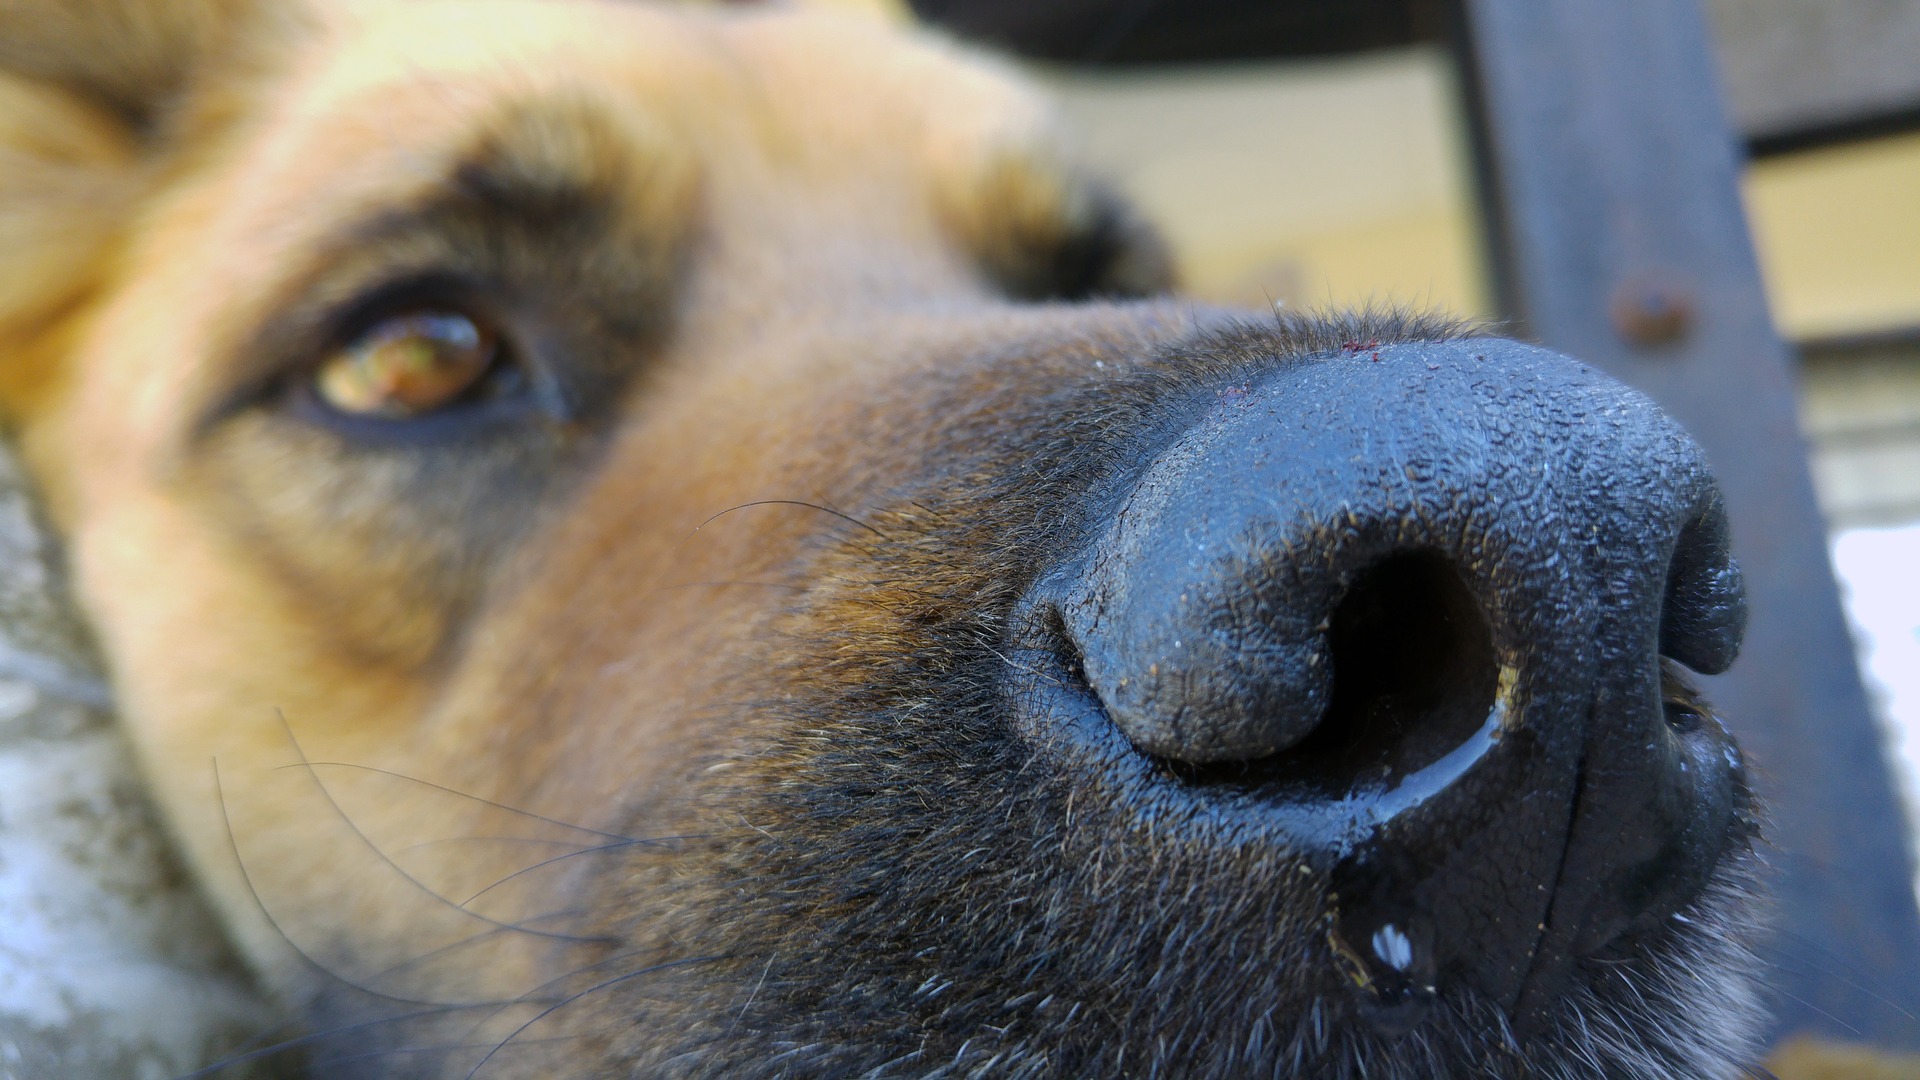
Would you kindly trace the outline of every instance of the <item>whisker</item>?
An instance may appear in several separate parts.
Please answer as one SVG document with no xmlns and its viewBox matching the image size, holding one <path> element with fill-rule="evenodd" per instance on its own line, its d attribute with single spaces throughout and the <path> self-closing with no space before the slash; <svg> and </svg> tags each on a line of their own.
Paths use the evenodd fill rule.
<svg viewBox="0 0 1920 1080">
<path fill-rule="evenodd" d="M 886 534 L 876 527 L 844 512 L 822 504 L 792 499 L 763 499 L 738 504 L 714 514 L 693 528 L 692 532 L 697 533 L 719 518 L 740 510 L 754 507 L 782 505 L 806 508 L 825 513 L 868 531 L 883 540 L 887 539 Z"/>
<path fill-rule="evenodd" d="M 450 1055 L 461 1050 L 480 1050 L 493 1046 L 491 1042 L 482 1041 L 391 1047 L 340 1056 L 329 1056 L 323 1063 L 330 1067 L 351 1062 L 375 1060 L 410 1054 L 437 1054 Z M 538 1045 L 574 1042 L 586 1037 L 585 1035 L 558 1035 L 520 1041 L 522 1045 Z"/>
<path fill-rule="evenodd" d="M 1776 986 L 1771 988 L 1772 992 L 1787 998 L 1796 1004 L 1804 1007 L 1834 1023 L 1856 1038 L 1864 1037 L 1863 1033 L 1856 1027 L 1806 999 Z"/>
<path fill-rule="evenodd" d="M 542 995 L 551 988 L 558 988 L 570 981 L 588 973 L 627 961 L 644 954 L 636 950 L 616 953 L 588 963 L 582 964 L 532 987 L 516 998 L 499 1002 L 493 1011 L 475 1021 L 470 1030 L 477 1030 L 516 1005 L 537 1003 L 544 1000 L 553 1000 Z"/>
<path fill-rule="evenodd" d="M 494 1005 L 495 1002 L 450 1003 L 401 996 L 382 991 L 348 978 L 320 961 L 292 938 L 263 900 L 239 850 L 232 825 L 216 756 L 212 761 L 216 792 L 229 846 L 253 904 L 281 940 L 316 972 L 340 985 L 369 997 L 402 1005 L 463 1008 Z"/>
<path fill-rule="evenodd" d="M 298 764 L 276 766 L 275 769 L 297 769 L 340 768 L 372 773 L 389 777 L 479 803 L 488 807 L 566 829 L 587 833 L 613 840 L 628 840 L 634 838 L 561 820 L 392 770 L 356 763 L 330 761 L 308 762 L 302 754 L 302 761 Z"/>
<path fill-rule="evenodd" d="M 428 950 L 373 973 L 369 978 L 378 979 L 395 975 L 461 949 L 486 942 L 507 933 L 518 932 L 518 927 L 488 927 L 469 936 Z M 584 908 L 569 908 L 552 911 L 523 920 L 529 923 L 585 915 L 591 910 Z"/>
<path fill-rule="evenodd" d="M 500 1001 L 445 1002 L 397 995 L 347 977 L 319 959 L 291 937 L 261 896 L 239 848 L 233 828 L 217 757 L 209 759 L 228 845 L 252 903 L 275 933 L 308 968 L 327 980 L 372 1000 L 407 1006 L 419 1006 L 413 1011 L 395 1014 L 319 1032 L 292 1037 L 229 1056 L 202 1069 L 184 1075 L 176 1080 L 202 1080 L 236 1065 L 256 1061 L 341 1034 L 376 1026 L 451 1014 L 475 1009 L 500 1007 Z M 270 1038 L 292 1026 L 291 1019 L 265 1027 L 250 1042 Z"/>
<path fill-rule="evenodd" d="M 402 1023 L 442 1016 L 496 1004 L 490 1003 L 450 1005 L 384 1016 L 334 1027 L 323 1031 L 307 1033 L 266 1046 L 233 1055 L 195 1071 L 177 1076 L 172 1080 L 206 1080 L 229 1068 L 254 1062 L 329 1039 L 385 1025 Z"/>
<path fill-rule="evenodd" d="M 497 835 L 480 836 L 451 836 L 419 841 L 397 849 L 395 854 L 404 854 L 447 844 L 522 844 L 552 846 L 568 846 L 585 851 L 596 850 L 608 846 L 616 846 L 627 841 L 619 841 L 612 845 L 584 844 L 578 841 L 550 838 Z"/>
<path fill-rule="evenodd" d="M 1762 942 L 1757 945 L 1757 951 L 1774 955 L 1835 980 L 1863 993 L 1909 1020 L 1920 1021 L 1920 1017 L 1891 998 L 1883 985 L 1876 983 L 1867 975 L 1846 967 L 1842 961 L 1828 950 L 1802 935 L 1780 929 L 1774 936 L 1781 938 L 1789 938 L 1814 955 L 1796 955 L 1774 942 Z"/>
<path fill-rule="evenodd" d="M 686 582 L 660 586 L 657 591 L 669 591 L 681 589 L 701 587 L 717 588 L 732 587 L 756 587 L 788 590 L 798 592 L 805 592 L 809 586 L 786 582 L 743 580 L 713 580 Z"/>
<path fill-rule="evenodd" d="M 553 983 L 601 965 L 591 964 L 575 969 L 566 975 L 534 987 L 515 997 L 484 1001 L 449 1003 L 417 1002 L 442 1006 L 440 1010 L 428 1009 L 398 1017 L 403 1020 L 430 1017 L 443 1010 L 446 1014 L 482 1008 L 493 1009 L 492 1016 L 505 1008 L 538 1000 L 534 995 Z M 369 978 L 373 980 L 384 979 L 458 950 L 488 941 L 508 932 L 507 928 L 490 927 L 465 938 L 415 955 L 372 974 Z M 402 1001 L 389 994 L 382 994 L 341 978 L 331 971 L 323 968 L 324 973 L 360 993 L 393 1001 Z M 535 917 L 529 921 L 582 915 L 586 909 L 563 909 Z M 294 1047 L 305 1041 L 305 1037 L 273 1045 L 260 1052 L 276 1052 Z M 291 1020 L 271 1026 L 256 1036 L 256 1040 L 291 1026 Z M 327 1037 L 352 1028 L 337 1028 L 321 1033 L 319 1037 Z M 242 1060 L 237 1058 L 221 1063 L 220 1067 Z M 619 959 L 631 954 L 621 954 Z"/>
<path fill-rule="evenodd" d="M 534 929 L 513 924 L 467 909 L 415 877 L 376 844 L 342 808 L 317 773 L 309 766 L 307 770 L 316 787 L 345 827 L 371 852 L 380 858 L 391 871 L 423 895 L 452 910 L 474 919 L 500 928 L 518 930 L 532 936 L 581 944 L 607 944 L 609 939 L 581 936 Z M 304 752 L 283 714 L 278 714 L 302 766 L 308 764 Z"/>
<path fill-rule="evenodd" d="M 683 836 L 627 840 L 582 849 L 551 857 L 516 871 L 503 877 L 460 902 L 463 908 L 487 893 L 524 875 L 578 856 L 596 854 L 638 846 L 664 846 L 686 840 L 705 839 L 703 833 Z"/>
<path fill-rule="evenodd" d="M 743 1004 L 731 1020 L 723 1036 L 723 1040 L 731 1037 L 740 1020 L 744 1018 L 765 982 L 777 957 L 770 956 L 759 978 Z"/>
<path fill-rule="evenodd" d="M 487 1063 L 533 1025 L 571 1004 L 591 995 L 640 977 L 673 968 L 728 959 L 725 955 L 716 955 L 667 961 L 639 969 L 602 982 L 567 997 L 540 1012 L 510 1033 L 490 1050 L 466 1075 L 465 1080 L 474 1080 Z"/>
</svg>

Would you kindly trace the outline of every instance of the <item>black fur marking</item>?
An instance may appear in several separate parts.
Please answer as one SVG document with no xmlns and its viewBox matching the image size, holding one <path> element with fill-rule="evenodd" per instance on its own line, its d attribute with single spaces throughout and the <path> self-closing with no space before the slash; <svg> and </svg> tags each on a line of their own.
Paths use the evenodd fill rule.
<svg viewBox="0 0 1920 1080">
<path fill-rule="evenodd" d="M 707 814 L 737 823 L 730 837 L 691 857 L 700 873 L 637 853 L 601 882 L 633 900 L 615 931 L 645 951 L 728 959 L 618 990 L 616 1006 L 579 1022 L 626 1024 L 614 1043 L 637 1075 L 1130 1076 L 1347 1078 L 1505 1077 L 1735 1078 L 1755 1055 L 1759 1022 L 1753 856 L 1743 847 L 1723 861 L 1707 891 L 1670 922 L 1576 963 L 1572 986 L 1538 1036 L 1516 1037 L 1502 1011 L 1468 991 L 1449 988 L 1424 1026 L 1396 1040 L 1363 1025 L 1339 983 L 1321 931 L 1327 881 L 1290 852 L 1252 842 L 1236 848 L 1186 846 L 1166 824 L 1141 820 L 1096 786 L 1057 775 L 1009 730 L 1004 692 L 1005 616 L 1044 554 L 1071 540 L 1168 419 L 1169 406 L 1250 367 L 1336 353 L 1345 343 L 1429 338 L 1454 331 L 1418 321 L 1358 318 L 1347 322 L 1284 321 L 1203 340 L 1090 388 L 1082 382 L 1030 401 L 979 401 L 955 422 L 957 456 L 929 469 L 930 481 L 860 515 L 884 536 L 820 561 L 814 590 L 792 616 L 761 708 L 780 717 L 769 742 L 740 749 L 726 788 L 708 793 Z"/>
</svg>

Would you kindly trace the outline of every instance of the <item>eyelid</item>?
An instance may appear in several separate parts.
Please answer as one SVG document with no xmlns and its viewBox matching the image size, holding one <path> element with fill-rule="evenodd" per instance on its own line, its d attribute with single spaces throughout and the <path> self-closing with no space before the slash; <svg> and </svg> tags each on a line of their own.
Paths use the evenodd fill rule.
<svg viewBox="0 0 1920 1080">
<path fill-rule="evenodd" d="M 200 411 L 187 433 L 188 445 L 198 444 L 233 416 L 268 403 L 304 372 L 310 371 L 332 352 L 349 344 L 385 311 L 415 295 L 424 303 L 431 298 L 484 295 L 486 288 L 472 279 L 432 267 L 412 271 L 389 264 L 381 276 L 341 277 L 336 263 L 331 269 L 296 278 L 267 294 L 261 306 L 272 314 L 261 321 L 251 333 L 215 348 L 215 356 L 228 356 L 226 363 L 209 364 L 207 369 L 228 371 L 231 382 Z"/>
<path fill-rule="evenodd" d="M 354 291 L 339 301 L 292 305 L 286 315 L 269 322 L 252 340 L 254 376 L 231 391 L 195 425 L 189 440 L 201 441 L 234 416 L 259 409 L 285 413 L 305 423 L 328 427 L 363 442 L 391 441 L 381 429 L 412 425 L 421 438 L 445 436 L 461 422 L 423 416 L 407 420 L 357 418 L 331 410 L 310 390 L 313 377 L 331 356 L 355 343 L 385 319 L 410 311 L 443 309 L 465 313 L 494 330 L 498 350 L 520 366 L 529 387 L 524 409 L 560 423 L 572 423 L 576 411 L 538 336 L 527 332 L 527 319 L 515 310 L 515 301 L 494 283 L 463 274 L 434 269 L 394 276 Z"/>
<path fill-rule="evenodd" d="M 322 362 L 331 351 L 350 347 L 387 320 L 410 312 L 450 311 L 463 314 L 482 324 L 502 324 L 500 305 L 489 295 L 493 290 L 470 279 L 444 272 L 396 277 L 360 291 L 319 318 L 325 339 L 315 351 L 314 364 Z"/>
</svg>

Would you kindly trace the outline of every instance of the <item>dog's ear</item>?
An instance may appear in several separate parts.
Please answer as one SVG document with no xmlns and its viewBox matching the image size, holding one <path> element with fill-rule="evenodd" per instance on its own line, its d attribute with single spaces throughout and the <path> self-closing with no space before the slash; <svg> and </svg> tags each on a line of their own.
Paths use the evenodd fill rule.
<svg viewBox="0 0 1920 1080">
<path fill-rule="evenodd" d="M 212 52 L 246 20 L 255 0 L 0 0 L 0 409 L 17 416 L 48 375 L 51 338 L 106 272 L 115 240 L 133 211 L 160 130 Z"/>
<path fill-rule="evenodd" d="M 137 156 L 132 135 L 120 119 L 58 86 L 0 71 L 0 341 L 10 340 L 53 315 L 70 300 L 79 280 L 98 259 L 127 208 Z"/>
<path fill-rule="evenodd" d="M 178 96 L 210 53 L 256 12 L 258 0 L 0 0 L 0 71 L 65 88 L 137 126 L 148 124 Z"/>
</svg>

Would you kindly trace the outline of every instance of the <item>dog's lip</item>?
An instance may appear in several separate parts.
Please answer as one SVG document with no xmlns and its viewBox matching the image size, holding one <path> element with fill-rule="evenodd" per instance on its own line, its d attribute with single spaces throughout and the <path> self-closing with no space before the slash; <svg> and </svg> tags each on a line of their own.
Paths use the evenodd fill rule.
<svg viewBox="0 0 1920 1080">
<path fill-rule="evenodd" d="M 1293 783 L 1270 782 L 1245 791 L 1221 791 L 1183 779 L 1176 767 L 1140 752 L 1110 720 L 1095 694 L 1056 649 L 1030 648 L 1010 651 L 1005 658 L 1014 673 L 1014 721 L 1039 752 L 1076 778 L 1101 786 L 1136 819 L 1153 825 L 1175 821 L 1210 834 L 1199 839 L 1226 847 L 1265 846 L 1291 855 L 1300 872 L 1317 877 L 1324 905 L 1316 917 L 1328 992 L 1349 1000 L 1355 1016 L 1382 1038 L 1397 1038 L 1418 1026 L 1458 979 L 1448 974 L 1449 958 L 1470 945 L 1444 933 L 1419 899 L 1423 884 L 1377 869 L 1395 861 L 1384 838 L 1433 799 L 1464 785 L 1502 756 L 1525 756 L 1531 735 L 1508 727 L 1519 705 L 1509 686 L 1482 726 L 1448 755 L 1393 784 L 1363 785 L 1328 799 L 1325 787 L 1305 778 Z M 1380 953 L 1383 933 L 1410 943 L 1402 957 Z M 1530 970 L 1518 973 L 1500 1006 L 1511 1009 Z"/>
<path fill-rule="evenodd" d="M 1320 876 L 1335 894 L 1353 866 L 1365 864 L 1405 817 L 1414 816 L 1427 801 L 1474 782 L 1476 773 L 1513 767 L 1529 753 L 1533 733 L 1518 723 L 1527 706 L 1511 670 L 1503 672 L 1501 691 L 1486 722 L 1451 753 L 1390 785 L 1362 787 L 1329 798 L 1326 788 L 1306 778 L 1236 791 L 1195 787 L 1176 767 L 1136 749 L 1106 714 L 1095 691 L 1076 673 L 1072 656 L 1044 633 L 1012 643 L 1002 655 L 1009 673 L 1010 716 L 1017 733 L 1076 783 L 1097 784 L 1138 820 L 1203 828 L 1218 843 L 1268 845 L 1295 855 L 1302 870 Z M 1550 918 L 1530 928 L 1519 967 L 1498 978 L 1505 991 L 1477 986 L 1516 1021 L 1516 1030 L 1534 1030 L 1552 1015 L 1578 964 L 1620 949 L 1636 936 L 1618 931 L 1593 941 L 1588 927 L 1550 925 Z M 1419 882 L 1388 878 L 1374 895 L 1329 897 L 1324 913 L 1330 930 L 1346 918 L 1371 926 L 1419 915 Z M 1728 743 L 1740 805 L 1714 867 L 1737 855 L 1742 824 L 1751 822 L 1753 803 L 1738 750 Z M 1442 931 L 1432 946 L 1441 995 L 1448 992 L 1447 958 L 1475 947 Z M 1564 837 L 1558 876 L 1540 883 L 1549 904 L 1557 900 L 1567 871 Z M 1032 605 L 1016 616 L 1015 624 L 1046 624 L 1044 605 Z M 1377 1002 L 1363 994 L 1358 1007 L 1364 1017 Z M 1390 1009 L 1381 1016 L 1389 1026 L 1406 1018 Z M 1590 727 L 1596 721 L 1591 700 L 1582 719 Z"/>
<path fill-rule="evenodd" d="M 1552 919 L 1541 925 L 1532 962 L 1512 1011 L 1519 1034 L 1532 1031 L 1546 1023 L 1577 966 L 1583 963 L 1613 963 L 1637 943 L 1650 947 L 1659 940 L 1697 932 L 1702 920 L 1694 917 L 1703 896 L 1696 894 L 1679 905 L 1677 909 L 1596 926 L 1590 919 Z M 1763 806 L 1751 783 L 1745 756 L 1718 716 L 1709 711 L 1701 713 L 1702 723 L 1719 736 L 1722 756 L 1730 782 L 1732 807 L 1723 831 L 1714 840 L 1717 852 L 1703 876 L 1709 881 L 1738 860 L 1753 856 L 1762 833 Z M 1557 899 L 1574 867 L 1564 864 L 1560 878 L 1551 886 Z"/>
</svg>

